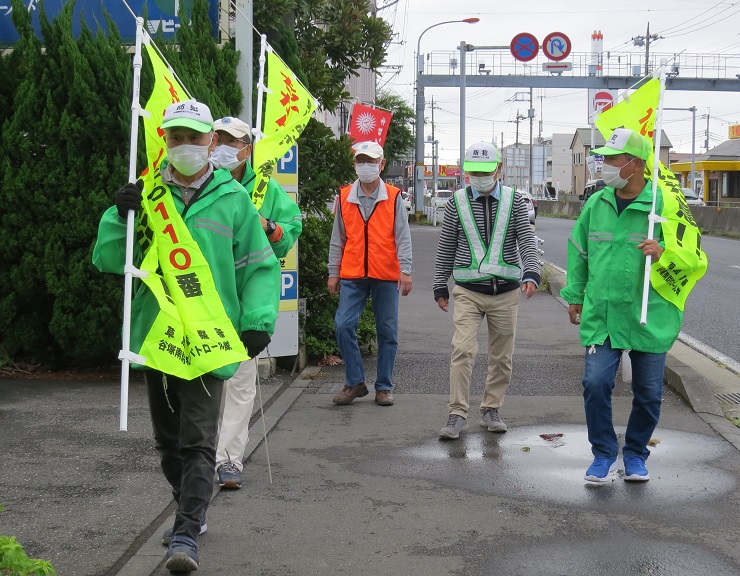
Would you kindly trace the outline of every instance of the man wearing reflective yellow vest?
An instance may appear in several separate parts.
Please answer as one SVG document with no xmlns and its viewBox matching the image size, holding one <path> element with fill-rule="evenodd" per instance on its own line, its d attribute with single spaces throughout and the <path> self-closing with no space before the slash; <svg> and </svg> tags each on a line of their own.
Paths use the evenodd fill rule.
<svg viewBox="0 0 740 576">
<path fill-rule="evenodd" d="M 371 296 L 378 341 L 377 374 L 375 384 L 375 403 L 382 407 L 394 404 L 392 376 L 398 342 L 398 293 L 407 296 L 412 288 L 411 268 L 412 262 L 412 247 L 406 211 L 398 188 L 386 184 L 379 176 L 385 165 L 382 146 L 374 142 L 362 142 L 353 145 L 355 170 L 358 178 L 354 183 L 341 189 L 331 238 L 328 265 L 328 289 L 331 295 L 339 293 L 340 301 L 335 317 L 335 327 L 338 346 L 345 363 L 345 386 L 332 400 L 337 405 L 350 404 L 354 399 L 368 395 L 363 364 L 356 334 L 360 316 Z"/>
<path fill-rule="evenodd" d="M 480 412 L 480 425 L 492 432 L 505 432 L 507 427 L 498 414 L 510 383 L 520 291 L 531 297 L 540 281 L 540 263 L 524 197 L 497 181 L 500 171 L 500 156 L 495 144 L 479 142 L 467 148 L 463 168 L 470 178 L 470 185 L 455 192 L 445 207 L 443 225 L 438 246 L 433 286 L 435 302 L 447 313 L 449 302 L 448 278 L 452 275 L 455 281 L 453 321 L 455 328 L 450 368 L 450 396 L 448 421 L 438 434 L 441 439 L 458 439 L 460 433 L 468 428 L 469 393 L 470 381 L 478 347 L 477 332 L 484 316 L 488 322 L 488 370 Z"/>
<path fill-rule="evenodd" d="M 206 261 L 224 309 L 247 349 L 254 355 L 259 353 L 254 344 L 273 332 L 279 304 L 279 263 L 260 224 L 259 216 L 243 187 L 224 169 L 215 170 L 207 160 L 219 137 L 214 133 L 212 114 L 205 104 L 191 101 L 173 104 L 166 109 L 162 123 L 167 149 L 167 161 L 162 165 L 161 177 L 174 205 L 181 220 L 177 225 L 186 227 Z M 220 368 L 191 381 L 150 369 L 144 371 L 155 442 L 163 471 L 178 505 L 173 528 L 164 535 L 170 540 L 164 567 L 173 572 L 190 572 L 198 569 L 198 536 L 205 531 L 205 515 L 212 494 L 218 418 L 224 380 L 232 376 L 239 365 L 235 363 Z M 115 204 L 102 215 L 92 262 L 100 271 L 123 274 L 128 210 L 140 211 L 142 207 L 141 183 L 129 183 L 120 188 L 115 195 Z M 139 283 L 132 302 L 131 349 L 138 352 L 159 311 L 157 300 L 145 284 Z M 142 259 L 141 246 L 135 244 L 135 266 Z"/>
</svg>

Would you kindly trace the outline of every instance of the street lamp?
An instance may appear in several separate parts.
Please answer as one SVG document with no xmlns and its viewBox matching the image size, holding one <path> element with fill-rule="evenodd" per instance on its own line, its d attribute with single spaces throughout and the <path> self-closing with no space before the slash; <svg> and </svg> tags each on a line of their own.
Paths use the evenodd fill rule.
<svg viewBox="0 0 740 576">
<path fill-rule="evenodd" d="M 420 209 L 423 205 L 423 193 L 424 183 L 423 179 L 424 149 L 424 132 L 423 128 L 424 120 L 424 90 L 420 83 L 420 77 L 423 73 L 423 56 L 420 52 L 420 45 L 422 37 L 428 30 L 445 24 L 458 23 L 463 23 L 474 24 L 479 22 L 479 18 L 472 17 L 459 20 L 444 21 L 434 24 L 423 30 L 418 39 L 417 46 L 416 102 L 416 165 L 414 168 L 414 200 L 417 212 L 421 211 Z"/>
</svg>

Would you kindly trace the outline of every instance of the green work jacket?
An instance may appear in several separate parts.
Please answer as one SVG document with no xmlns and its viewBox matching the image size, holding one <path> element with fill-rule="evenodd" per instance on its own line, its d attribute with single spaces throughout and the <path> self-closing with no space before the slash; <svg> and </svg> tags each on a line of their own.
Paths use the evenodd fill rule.
<svg viewBox="0 0 740 576">
<path fill-rule="evenodd" d="M 226 169 L 218 169 L 195 200 L 188 206 L 184 222 L 208 263 L 217 289 L 227 314 L 239 334 L 247 330 L 274 332 L 280 297 L 280 265 L 262 229 L 257 212 L 252 203 L 246 200 L 246 191 Z M 102 272 L 123 274 L 125 261 L 126 221 L 119 216 L 114 205 L 104 213 L 100 222 L 97 241 L 93 253 L 93 263 Z M 143 282 L 136 282 L 132 305 L 131 332 L 131 349 L 137 353 L 150 329 L 159 310 L 155 296 Z M 179 214 L 183 214 L 185 206 L 177 186 L 168 186 Z M 232 376 L 238 364 L 232 364 L 211 372 L 218 378 L 226 379 Z M 139 266 L 143 257 L 138 244 L 135 242 L 134 265 Z"/>
<path fill-rule="evenodd" d="M 647 238 L 648 220 L 652 202 L 652 183 L 648 181 L 639 196 L 618 216 L 614 188 L 607 187 L 597 193 L 585 204 L 569 238 L 567 284 L 560 292 L 562 298 L 570 304 L 583 304 L 579 336 L 583 345 L 602 344 L 608 337 L 613 348 L 652 353 L 663 353 L 671 348 L 681 328 L 683 313 L 649 286 L 647 324 L 640 324 L 645 264 L 645 257 L 637 245 Z M 653 237 L 662 244 L 662 232 L 660 223 L 656 223 Z M 662 196 L 657 197 L 656 213 L 660 215 L 662 208 Z"/>
<path fill-rule="evenodd" d="M 271 178 L 268 181 L 264 202 L 258 211 L 263 218 L 274 221 L 282 226 L 283 234 L 281 240 L 271 244 L 277 258 L 284 258 L 290 249 L 294 245 L 302 231 L 302 217 L 300 209 L 296 202 L 292 200 L 281 186 Z M 255 173 L 249 163 L 245 163 L 245 172 L 240 182 L 247 191 L 251 199 L 255 181 Z"/>
</svg>

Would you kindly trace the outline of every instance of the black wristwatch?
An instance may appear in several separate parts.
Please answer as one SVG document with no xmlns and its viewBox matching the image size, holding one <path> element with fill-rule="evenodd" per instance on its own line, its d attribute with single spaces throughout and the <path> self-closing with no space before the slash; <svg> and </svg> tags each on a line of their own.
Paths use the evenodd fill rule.
<svg viewBox="0 0 740 576">
<path fill-rule="evenodd" d="M 267 220 L 266 227 L 266 234 L 268 237 L 275 233 L 277 226 L 276 222 L 272 220 Z"/>
</svg>

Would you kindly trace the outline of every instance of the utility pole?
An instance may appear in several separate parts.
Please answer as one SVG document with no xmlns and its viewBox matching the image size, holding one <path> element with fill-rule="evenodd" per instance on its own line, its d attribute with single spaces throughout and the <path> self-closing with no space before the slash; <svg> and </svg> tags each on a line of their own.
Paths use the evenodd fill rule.
<svg viewBox="0 0 740 576">
<path fill-rule="evenodd" d="M 632 38 L 634 45 L 639 47 L 646 46 L 645 59 L 645 69 L 644 73 L 646 76 L 649 72 L 649 56 L 650 44 L 651 40 L 654 41 L 659 39 L 663 39 L 663 37 L 656 34 L 651 35 L 649 31 L 649 23 L 648 21 L 646 35 L 644 36 L 637 36 Z"/>
<path fill-rule="evenodd" d="M 701 117 L 702 119 L 706 119 L 707 123 L 706 125 L 705 140 L 705 152 L 708 152 L 709 148 L 710 122 L 710 108 L 708 108 L 708 111 L 706 115 L 702 115 Z"/>
<path fill-rule="evenodd" d="M 542 139 L 543 119 L 543 96 L 541 93 L 540 98 L 540 105 L 541 103 L 540 110 L 539 131 L 539 143 L 542 143 Z"/>
<path fill-rule="evenodd" d="M 515 146 L 519 144 L 518 138 L 519 136 L 519 123 L 520 119 L 524 119 L 524 116 L 519 115 L 519 110 L 517 110 L 517 114 L 515 120 L 516 126 Z"/>
<path fill-rule="evenodd" d="M 516 182 L 514 187 L 516 188 L 520 187 L 519 158 L 520 146 L 518 138 L 519 138 L 519 121 L 528 118 L 520 114 L 518 109 L 515 121 L 516 125 L 516 136 L 514 148 L 514 160 L 515 178 Z"/>
<path fill-rule="evenodd" d="M 646 41 L 645 64 L 645 74 L 648 74 L 649 70 L 649 57 L 650 39 L 649 26 L 649 22 L 647 24 L 646 37 Z"/>
<path fill-rule="evenodd" d="M 504 155 L 504 133 L 502 130 L 501 135 L 501 136 L 499 152 L 501 156 L 502 161 L 503 163 Z M 506 173 L 504 168 L 503 176 L 502 180 L 506 179 Z"/>
<path fill-rule="evenodd" d="M 527 191 L 533 194 L 534 187 L 533 184 L 533 165 L 534 161 L 533 156 L 533 126 L 534 110 L 532 103 L 533 90 L 531 87 L 529 92 L 530 106 L 528 112 L 530 133 L 529 136 L 529 178 Z"/>
</svg>

